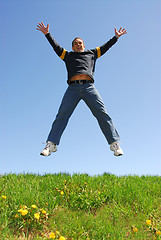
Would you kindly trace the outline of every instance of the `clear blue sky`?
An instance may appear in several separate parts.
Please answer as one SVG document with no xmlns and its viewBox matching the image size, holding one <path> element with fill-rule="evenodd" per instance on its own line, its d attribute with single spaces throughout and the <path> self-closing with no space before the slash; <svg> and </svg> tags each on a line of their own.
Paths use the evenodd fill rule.
<svg viewBox="0 0 161 240">
<path fill-rule="evenodd" d="M 71 173 L 87 173 L 91 175 L 101 174 L 108 172 L 118 175 L 161 175 L 161 43 L 161 33 L 160 29 L 161 17 L 161 0 L 139 0 L 133 1 L 121 0 L 84 0 L 80 1 L 50 0 L 27 0 L 0 0 L 0 25 L 1 29 L 0 48 L 0 155 L 0 174 L 29 172 L 42 174 L 64 172 Z M 114 28 L 125 27 L 128 33 L 120 38 L 118 42 L 102 57 L 97 61 L 95 75 L 95 85 L 102 97 L 109 113 L 121 137 L 121 146 L 124 151 L 124 156 L 118 158 L 113 155 L 95 119 L 83 101 L 80 102 L 72 116 L 62 138 L 57 152 L 46 158 L 39 155 L 44 146 L 42 143 L 45 142 L 67 86 L 66 82 L 67 76 L 64 62 L 59 59 L 42 33 L 36 30 L 36 26 L 39 21 L 50 24 L 50 32 L 61 45 L 69 51 L 71 50 L 71 41 L 77 36 L 83 37 L 87 50 L 101 45 L 114 36 Z"/>
</svg>

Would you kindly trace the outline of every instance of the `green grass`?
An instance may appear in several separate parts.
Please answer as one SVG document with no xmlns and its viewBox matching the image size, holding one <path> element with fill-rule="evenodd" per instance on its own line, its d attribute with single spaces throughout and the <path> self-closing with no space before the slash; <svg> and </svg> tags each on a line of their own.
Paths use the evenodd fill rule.
<svg viewBox="0 0 161 240">
<path fill-rule="evenodd" d="M 118 177 L 111 174 L 106 174 L 95 176 L 90 176 L 86 174 L 75 174 L 71 175 L 63 173 L 57 174 L 47 174 L 43 176 L 32 174 L 11 174 L 0 176 L 0 239 L 49 239 L 51 232 L 56 233 L 56 239 L 63 235 L 65 239 L 76 240 L 100 240 L 109 239 L 114 240 L 135 239 L 143 240 L 160 239 L 161 223 L 161 177 L 155 176 L 124 176 Z M 150 225 L 146 225 L 146 220 L 151 220 Z M 36 208 L 33 208 L 32 204 L 36 205 Z M 25 209 L 24 216 L 21 214 Z M 134 229 L 138 230 L 135 233 Z M 38 215 L 33 214 L 38 213 Z"/>
</svg>

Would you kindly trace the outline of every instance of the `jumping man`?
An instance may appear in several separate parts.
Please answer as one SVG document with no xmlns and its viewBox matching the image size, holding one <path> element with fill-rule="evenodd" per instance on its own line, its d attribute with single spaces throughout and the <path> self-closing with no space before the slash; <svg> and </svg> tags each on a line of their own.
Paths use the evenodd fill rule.
<svg viewBox="0 0 161 240">
<path fill-rule="evenodd" d="M 47 139 L 47 144 L 40 154 L 44 156 L 49 156 L 53 152 L 57 152 L 57 145 L 59 145 L 60 139 L 67 125 L 69 119 L 80 100 L 84 100 L 87 105 L 90 109 L 93 114 L 96 118 L 101 129 L 109 145 L 115 156 L 119 156 L 123 155 L 123 151 L 120 147 L 118 142 L 120 138 L 118 133 L 110 117 L 107 112 L 104 104 L 99 94 L 94 85 L 94 75 L 96 60 L 109 50 L 118 40 L 120 36 L 127 33 L 125 29 L 120 28 L 119 31 L 115 30 L 115 36 L 107 42 L 101 46 L 94 49 L 89 50 L 85 50 L 85 45 L 83 40 L 79 37 L 75 38 L 72 43 L 72 51 L 69 52 L 59 45 L 49 32 L 49 24 L 47 24 L 47 28 L 42 22 L 37 25 L 37 30 L 41 31 L 45 36 L 51 45 L 58 56 L 65 62 L 68 74 L 68 80 L 67 78 L 68 87 L 65 93 L 60 106 L 54 122 L 53 121 L 52 127 Z"/>
</svg>

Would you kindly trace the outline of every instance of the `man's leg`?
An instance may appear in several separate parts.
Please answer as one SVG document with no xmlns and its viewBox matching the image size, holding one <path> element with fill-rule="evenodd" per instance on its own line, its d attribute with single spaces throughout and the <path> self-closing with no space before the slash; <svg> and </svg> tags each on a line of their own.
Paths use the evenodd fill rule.
<svg viewBox="0 0 161 240">
<path fill-rule="evenodd" d="M 120 138 L 118 133 L 117 130 L 116 130 L 111 118 L 110 117 L 107 113 L 105 106 L 101 98 L 101 97 L 93 84 L 89 84 L 89 86 L 84 89 L 84 95 L 83 99 L 94 115 L 98 121 L 100 127 L 103 133 L 109 144 L 111 144 L 118 141 Z"/>
<path fill-rule="evenodd" d="M 80 100 L 80 97 L 79 90 L 77 87 L 76 89 L 74 85 L 72 85 L 68 87 L 65 93 L 63 98 L 55 120 L 52 125 L 52 127 L 47 140 L 48 141 L 52 142 L 57 145 L 59 144 L 61 136 L 62 136 L 64 130 L 67 125 L 69 119 L 75 108 Z"/>
</svg>

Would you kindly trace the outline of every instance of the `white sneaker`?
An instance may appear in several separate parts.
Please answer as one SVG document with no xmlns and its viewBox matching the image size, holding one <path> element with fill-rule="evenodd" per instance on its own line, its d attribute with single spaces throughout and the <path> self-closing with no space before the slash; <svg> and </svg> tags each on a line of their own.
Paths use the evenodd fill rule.
<svg viewBox="0 0 161 240">
<path fill-rule="evenodd" d="M 57 150 L 57 146 L 53 143 L 49 141 L 48 141 L 46 146 L 42 151 L 40 154 L 40 155 L 47 156 L 51 155 L 52 152 L 56 152 Z"/>
<path fill-rule="evenodd" d="M 114 151 L 114 155 L 116 156 L 120 156 L 123 155 L 123 151 L 122 150 L 120 147 L 118 142 L 112 142 L 114 143 L 110 144 L 110 150 L 113 151 Z"/>
</svg>

